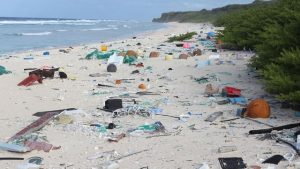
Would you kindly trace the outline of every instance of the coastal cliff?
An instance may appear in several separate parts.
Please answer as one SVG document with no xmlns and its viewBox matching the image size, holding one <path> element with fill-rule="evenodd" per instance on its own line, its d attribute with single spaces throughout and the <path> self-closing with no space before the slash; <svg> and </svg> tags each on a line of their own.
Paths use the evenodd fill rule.
<svg viewBox="0 0 300 169">
<path fill-rule="evenodd" d="M 203 9 L 199 11 L 194 11 L 178 12 L 174 12 L 162 13 L 162 14 L 160 18 L 155 18 L 151 21 L 156 22 L 170 22 L 191 23 L 210 22 L 214 23 L 219 17 L 224 15 L 227 14 L 239 11 L 239 10 L 243 10 L 251 8 L 255 6 L 263 6 L 271 3 L 275 1 L 269 1 L 255 0 L 253 3 L 249 4 L 238 4 L 228 5 L 224 7 L 217 8 L 210 10 Z"/>
</svg>

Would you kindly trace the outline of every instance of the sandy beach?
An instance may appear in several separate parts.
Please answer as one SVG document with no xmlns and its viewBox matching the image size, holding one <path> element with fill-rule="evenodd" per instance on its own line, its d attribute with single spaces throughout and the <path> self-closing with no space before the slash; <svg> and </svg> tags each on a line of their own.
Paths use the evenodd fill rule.
<svg viewBox="0 0 300 169">
<path fill-rule="evenodd" d="M 220 50 L 216 53 L 207 50 L 200 56 L 188 57 L 188 59 L 178 59 L 179 55 L 188 53 L 187 49 L 176 47 L 175 43 L 167 43 L 166 40 L 171 36 L 194 31 L 199 34 L 188 42 L 203 51 L 203 46 L 199 43 L 199 39 L 205 37 L 206 33 L 217 29 L 209 24 L 191 24 L 169 23 L 167 28 L 138 35 L 134 38 L 124 39 L 107 43 L 108 49 L 122 51 L 133 50 L 138 52 L 139 56 L 137 63 L 142 62 L 145 67 L 138 67 L 126 64 L 117 65 L 117 73 L 108 73 L 106 60 L 85 59 L 86 55 L 100 48 L 101 44 L 93 44 L 69 48 L 49 49 L 50 56 L 43 56 L 43 50 L 18 53 L 6 58 L 0 58 L 0 64 L 13 73 L 0 76 L 1 109 L 0 124 L 0 141 L 5 142 L 26 126 L 39 118 L 32 115 L 37 112 L 77 107 L 78 111 L 71 113 L 66 117 L 73 119 L 71 123 L 65 123 L 59 120 L 59 115 L 33 135 L 46 138 L 47 142 L 61 148 L 47 152 L 34 150 L 26 153 L 16 153 L 5 151 L 0 151 L 0 157 L 19 157 L 27 159 L 34 156 L 43 157 L 42 164 L 37 168 L 52 169 L 99 169 L 103 168 L 138 169 L 199 169 L 203 163 L 214 169 L 221 168 L 218 158 L 225 157 L 241 157 L 248 166 L 259 166 L 263 168 L 268 168 L 270 164 L 261 164 L 265 159 L 277 154 L 285 155 L 294 153 L 290 147 L 283 144 L 277 144 L 275 140 L 259 140 L 256 135 L 248 135 L 249 130 L 261 129 L 293 123 L 299 120 L 291 109 L 281 109 L 280 104 L 274 97 L 265 92 L 263 85 L 256 73 L 247 66 L 249 59 L 255 54 L 245 51 L 226 51 Z M 264 98 L 271 106 L 271 117 L 266 119 L 254 119 L 264 124 L 236 116 L 237 109 L 244 106 L 233 104 L 220 105 L 215 102 L 226 99 L 221 96 L 206 97 L 204 93 L 205 87 L 209 83 L 221 89 L 226 86 L 231 86 L 239 89 L 248 102 L 256 98 Z M 172 116 L 179 117 L 181 119 L 153 114 L 148 117 L 143 117 L 137 114 L 113 118 L 111 113 L 96 108 L 102 108 L 110 97 L 122 98 L 123 107 L 134 105 L 132 99 L 136 100 L 141 107 L 153 106 L 162 110 L 162 114 Z M 62 67 L 69 78 L 61 80 L 56 73 L 54 79 L 44 79 L 42 85 L 37 82 L 28 87 L 16 85 L 27 77 L 29 71 L 23 71 L 27 68 L 40 68 L 44 66 Z M 143 132 L 133 132 L 137 127 L 146 124 L 152 124 L 159 121 L 165 128 L 164 132 L 147 133 Z M 24 165 L 25 161 L 0 161 L 0 168 L 14 169 Z M 101 124 L 106 125 L 113 122 L 117 128 L 104 132 L 98 131 L 90 124 Z M 287 168 L 289 165 L 300 169 L 300 161 L 281 161 L 276 168 Z M 210 65 L 196 67 L 197 63 L 207 61 L 211 55 L 220 55 L 219 60 L 212 60 Z M 148 92 L 153 92 L 158 95 L 139 95 L 135 93 L 143 91 L 137 87 L 142 83 L 146 85 Z M 208 116 L 219 111 L 224 114 L 212 122 L 204 121 Z M 116 142 L 108 142 L 113 132 L 115 136 L 124 133 L 125 137 Z M 234 146 L 236 150 L 224 153 L 219 150 L 225 146 Z M 207 83 L 198 83 L 194 78 L 210 77 Z M 148 58 L 151 51 L 156 51 L 160 53 L 159 58 Z M 168 52 L 173 54 L 173 60 L 164 60 Z M 122 81 L 119 85 L 114 84 L 117 79 L 131 79 Z M 92 77 L 88 75 L 100 72 L 101 77 Z M 96 84 L 106 84 L 114 87 L 100 87 Z M 68 53 L 59 52 L 59 49 L 69 49 Z M 31 55 L 33 59 L 27 60 L 23 58 Z M 139 70 L 138 74 L 131 74 L 135 70 Z M 232 121 L 226 120 L 238 118 Z"/>
</svg>

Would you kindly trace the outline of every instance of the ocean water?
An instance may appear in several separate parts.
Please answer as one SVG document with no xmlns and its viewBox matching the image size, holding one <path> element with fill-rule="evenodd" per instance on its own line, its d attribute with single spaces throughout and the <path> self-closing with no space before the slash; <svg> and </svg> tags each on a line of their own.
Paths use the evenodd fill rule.
<svg viewBox="0 0 300 169">
<path fill-rule="evenodd" d="M 60 19 L 51 19 L 19 18 L 0 18 L 0 55 L 13 52 L 24 51 L 34 49 L 75 45 L 90 43 L 96 43 L 109 41 L 132 36 L 136 35 L 139 33 L 145 32 L 162 28 L 165 26 L 164 24 L 148 22 L 129 21 L 111 20 L 92 20 Z"/>
</svg>

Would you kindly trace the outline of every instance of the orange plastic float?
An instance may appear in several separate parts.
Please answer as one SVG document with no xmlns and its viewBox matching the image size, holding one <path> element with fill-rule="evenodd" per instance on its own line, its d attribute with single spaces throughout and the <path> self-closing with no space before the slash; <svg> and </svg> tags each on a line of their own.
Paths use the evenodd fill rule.
<svg viewBox="0 0 300 169">
<path fill-rule="evenodd" d="M 256 99 L 252 101 L 251 101 L 247 108 L 247 110 L 245 114 L 247 117 L 254 118 L 269 118 L 270 116 L 270 107 L 268 103 L 263 99 Z"/>
</svg>

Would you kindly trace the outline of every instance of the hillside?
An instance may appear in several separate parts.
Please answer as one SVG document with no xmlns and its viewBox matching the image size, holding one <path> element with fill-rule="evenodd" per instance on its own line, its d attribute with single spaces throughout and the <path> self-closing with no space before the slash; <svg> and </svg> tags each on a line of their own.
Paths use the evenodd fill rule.
<svg viewBox="0 0 300 169">
<path fill-rule="evenodd" d="M 219 17 L 224 15 L 227 14 L 239 11 L 239 10 L 243 10 L 254 7 L 255 6 L 263 6 L 273 2 L 274 1 L 267 1 L 257 0 L 250 4 L 237 5 L 239 4 L 230 5 L 224 6 L 226 7 L 217 8 L 210 10 L 203 9 L 199 11 L 176 12 L 163 13 L 160 18 L 155 18 L 154 17 L 153 22 L 183 22 L 181 23 L 188 22 L 192 23 L 207 22 L 215 22 Z"/>
</svg>

